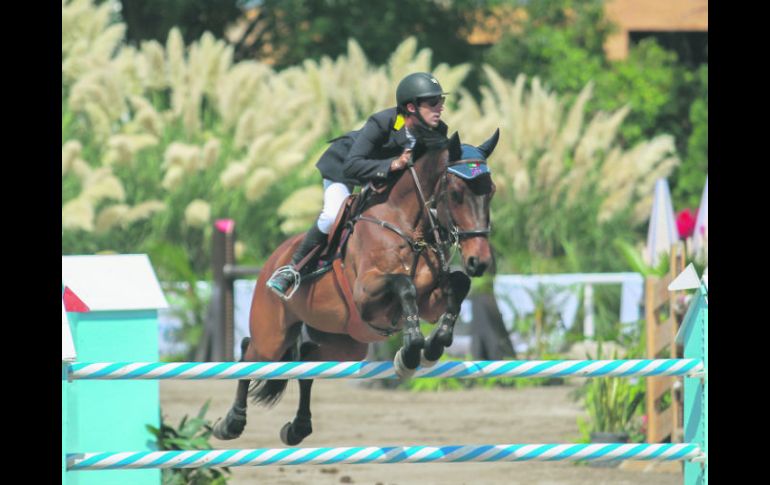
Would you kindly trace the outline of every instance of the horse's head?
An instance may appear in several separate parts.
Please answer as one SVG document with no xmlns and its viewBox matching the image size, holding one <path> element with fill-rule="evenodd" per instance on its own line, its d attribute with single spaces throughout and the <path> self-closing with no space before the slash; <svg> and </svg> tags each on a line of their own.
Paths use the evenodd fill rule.
<svg viewBox="0 0 770 485">
<path fill-rule="evenodd" d="M 478 147 L 461 143 L 457 132 L 452 136 L 449 143 L 449 162 L 447 166 L 445 181 L 445 188 L 437 199 L 437 211 L 440 223 L 458 240 L 465 270 L 471 276 L 481 276 L 492 263 L 493 255 L 488 238 L 490 231 L 490 202 L 495 192 L 495 188 L 487 161 L 498 141 L 499 129 L 488 140 Z"/>
</svg>

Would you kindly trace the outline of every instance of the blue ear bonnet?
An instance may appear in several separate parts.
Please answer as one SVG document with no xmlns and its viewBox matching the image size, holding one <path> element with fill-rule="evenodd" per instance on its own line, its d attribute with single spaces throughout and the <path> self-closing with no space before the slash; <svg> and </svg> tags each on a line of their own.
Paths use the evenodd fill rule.
<svg viewBox="0 0 770 485">
<path fill-rule="evenodd" d="M 462 144 L 462 152 L 460 161 L 454 163 L 448 170 L 450 172 L 464 179 L 473 179 L 484 174 L 491 173 L 486 162 L 486 158 L 480 150 L 474 146 L 466 144 Z"/>
<path fill-rule="evenodd" d="M 461 160 L 479 160 L 486 161 L 486 157 L 483 154 L 477 147 L 467 144 L 462 144 L 462 151 Z"/>
</svg>

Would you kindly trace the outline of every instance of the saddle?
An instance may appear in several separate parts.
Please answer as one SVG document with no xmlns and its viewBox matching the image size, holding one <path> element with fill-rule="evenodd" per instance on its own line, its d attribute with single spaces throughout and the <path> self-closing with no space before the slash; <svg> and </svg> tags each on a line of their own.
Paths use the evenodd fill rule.
<svg viewBox="0 0 770 485">
<path fill-rule="evenodd" d="M 346 243 L 348 238 L 352 232 L 356 220 L 361 214 L 373 195 L 384 193 L 386 187 L 368 184 L 357 194 L 352 194 L 348 196 L 342 205 L 337 215 L 334 223 L 329 233 L 326 246 L 318 254 L 313 257 L 318 263 L 314 265 L 300 264 L 304 267 L 298 268 L 304 281 L 314 279 L 330 270 L 334 259 L 344 259 Z"/>
</svg>

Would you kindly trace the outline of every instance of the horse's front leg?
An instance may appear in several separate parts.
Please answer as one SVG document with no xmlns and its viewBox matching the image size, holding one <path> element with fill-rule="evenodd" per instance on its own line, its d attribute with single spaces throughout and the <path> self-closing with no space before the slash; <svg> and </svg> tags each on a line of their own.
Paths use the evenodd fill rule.
<svg viewBox="0 0 770 485">
<path fill-rule="evenodd" d="M 434 329 L 426 340 L 422 354 L 421 365 L 428 367 L 434 365 L 443 354 L 444 350 L 452 345 L 454 325 L 459 314 L 461 304 L 469 292 L 470 286 L 470 278 L 464 273 L 460 271 L 455 271 L 449 275 L 444 285 L 443 290 L 447 300 L 446 310 L 441 316 Z"/>
<path fill-rule="evenodd" d="M 388 275 L 391 290 L 401 304 L 401 316 L 404 320 L 403 335 L 403 344 L 394 358 L 395 371 L 401 378 L 408 378 L 413 375 L 420 362 L 421 353 L 424 343 L 424 338 L 419 327 L 419 312 L 417 302 L 417 291 L 412 279 L 405 275 Z"/>
<path fill-rule="evenodd" d="M 394 362 L 396 373 L 403 378 L 411 377 L 420 362 L 421 351 L 424 344 L 424 338 L 419 328 L 419 322 L 417 298 L 417 291 L 413 281 L 405 274 L 383 274 L 375 270 L 371 270 L 360 275 L 354 286 L 354 297 L 362 318 L 365 321 L 387 318 L 393 328 L 397 328 L 397 324 L 403 319 L 403 345 L 394 358 Z"/>
</svg>

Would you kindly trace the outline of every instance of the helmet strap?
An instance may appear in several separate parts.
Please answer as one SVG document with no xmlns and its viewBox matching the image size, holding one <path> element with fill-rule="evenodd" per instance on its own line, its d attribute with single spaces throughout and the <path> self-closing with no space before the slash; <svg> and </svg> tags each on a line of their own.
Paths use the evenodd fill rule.
<svg viewBox="0 0 770 485">
<path fill-rule="evenodd" d="M 422 124 L 424 128 L 428 129 L 432 129 L 424 119 L 420 113 L 419 108 L 419 103 L 417 100 L 413 100 L 412 103 L 415 107 L 415 112 L 408 112 L 409 115 L 413 115 L 417 118 L 418 122 Z"/>
</svg>

